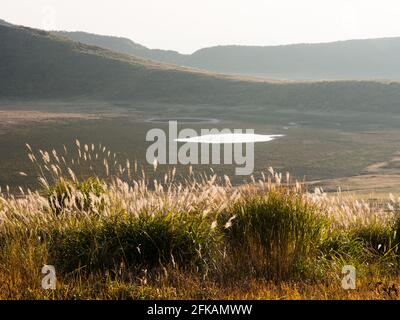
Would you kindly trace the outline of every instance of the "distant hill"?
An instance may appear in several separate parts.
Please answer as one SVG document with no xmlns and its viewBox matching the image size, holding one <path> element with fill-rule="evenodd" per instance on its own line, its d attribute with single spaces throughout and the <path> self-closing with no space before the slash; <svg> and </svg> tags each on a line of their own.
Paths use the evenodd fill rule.
<svg viewBox="0 0 400 320">
<path fill-rule="evenodd" d="M 0 99 L 61 99 L 122 100 L 132 101 L 161 102 L 194 105 L 207 105 L 228 112 L 226 108 L 233 106 L 259 106 L 260 110 L 282 109 L 289 110 L 368 111 L 390 111 L 398 113 L 400 105 L 400 84 L 396 82 L 351 81 L 290 83 L 280 82 L 256 81 L 185 68 L 151 61 L 97 47 L 71 41 L 63 37 L 39 30 L 22 27 L 14 27 L 0 26 Z"/>
<path fill-rule="evenodd" d="M 112 51 L 71 41 L 63 37 L 56 36 L 44 31 L 22 27 L 12 27 L 0 26 L 0 42 L 2 46 L 0 54 L 0 97 L 15 98 L 64 98 L 119 99 L 144 100 L 192 100 L 205 101 L 226 89 L 232 90 L 238 81 L 227 80 L 226 77 L 177 67 L 173 65 L 161 64 Z"/>
<path fill-rule="evenodd" d="M 140 52 L 142 50 L 148 50 L 147 48 L 130 40 L 126 38 L 100 35 L 83 32 L 53 32 L 54 34 L 68 37 L 69 38 L 74 41 L 79 42 L 90 45 L 104 48 L 113 50 L 118 52 L 130 54 L 135 55 L 136 52 Z"/>
<path fill-rule="evenodd" d="M 184 55 L 174 51 L 170 51 L 149 49 L 124 38 L 108 37 L 79 32 L 62 32 L 59 33 L 75 41 L 98 46 L 158 61 L 199 68 L 221 73 L 253 75 L 272 79 L 311 80 L 343 79 L 348 80 L 385 79 L 400 80 L 400 65 L 398 57 L 400 56 L 400 38 L 388 38 L 364 40 L 354 40 L 315 44 L 300 44 L 277 46 L 220 46 L 201 49 L 190 55 Z"/>
<path fill-rule="evenodd" d="M 85 44 L 97 46 L 115 51 L 161 62 L 171 63 L 179 65 L 189 65 L 189 61 L 186 61 L 186 56 L 175 51 L 154 49 L 150 49 L 137 43 L 136 43 L 129 39 L 120 37 L 107 36 L 94 34 L 83 32 L 71 32 L 59 31 L 53 33 L 59 35 L 64 36 L 74 41 L 80 42 Z"/>
<path fill-rule="evenodd" d="M 9 27 L 13 26 L 13 25 L 9 23 L 4 20 L 0 19 L 0 25 L 5 26 L 9 26 Z"/>
<path fill-rule="evenodd" d="M 278 78 L 315 80 L 316 79 L 400 79 L 400 38 L 383 38 L 385 39 L 355 40 L 316 44 L 302 44 L 266 47 L 238 46 L 222 46 L 202 49 L 191 55 L 191 65 L 201 66 L 203 68 L 220 72 L 250 74 Z"/>
</svg>

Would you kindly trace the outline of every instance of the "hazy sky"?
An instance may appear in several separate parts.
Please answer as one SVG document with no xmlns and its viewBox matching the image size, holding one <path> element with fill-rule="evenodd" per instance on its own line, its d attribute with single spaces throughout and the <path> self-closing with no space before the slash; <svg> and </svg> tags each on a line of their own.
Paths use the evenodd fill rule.
<svg viewBox="0 0 400 320">
<path fill-rule="evenodd" d="M 78 30 L 101 34 L 123 36 L 151 48 L 172 49 L 185 53 L 190 53 L 200 48 L 219 44 L 272 45 L 305 42 L 323 42 L 346 39 L 400 36 L 400 0 L 394 0 L 181 0 L 24 0 L 1 0 L 0 9 L 0 18 L 16 24 L 46 29 Z"/>
</svg>

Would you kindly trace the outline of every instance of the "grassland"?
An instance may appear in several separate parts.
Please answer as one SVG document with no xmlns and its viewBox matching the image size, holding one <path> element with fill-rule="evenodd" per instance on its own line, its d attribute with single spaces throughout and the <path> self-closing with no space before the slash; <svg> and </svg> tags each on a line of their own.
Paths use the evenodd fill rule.
<svg viewBox="0 0 400 320">
<path fill-rule="evenodd" d="M 400 87 L 398 82 L 358 81 L 280 82 L 224 75 L 158 63 L 70 41 L 41 30 L 0 26 L 0 40 L 6 45 L 0 52 L 0 96 L 1 100 L 0 128 L 0 299 L 121 299 L 176 298 L 335 299 L 398 299 L 399 284 L 399 198 L 387 194 L 397 188 L 398 170 L 398 102 Z M 156 125 L 145 121 L 152 117 L 177 117 L 210 117 L 219 119 L 218 128 L 254 128 L 257 133 L 286 135 L 282 139 L 256 146 L 255 176 L 247 181 L 232 178 L 232 166 L 222 166 L 213 171 L 203 167 L 193 171 L 186 166 L 154 168 L 144 162 L 146 132 Z M 57 290 L 46 291 L 41 288 L 41 269 L 44 264 L 56 266 Z M 341 286 L 343 265 L 353 265 L 357 272 L 357 289 L 345 291 Z M 324 193 L 321 186 L 333 191 L 338 187 L 365 192 L 381 187 L 379 201 L 347 193 Z M 272 170 L 264 171 L 270 166 L 283 172 L 292 172 L 301 182 Z M 194 129 L 216 127 L 216 124 L 189 124 Z M 23 148 L 26 141 L 30 144 L 28 158 Z M 311 180 L 312 192 L 309 184 L 303 184 L 303 177 Z M 165 123 L 156 126 L 166 129 Z"/>
<path fill-rule="evenodd" d="M 242 109 L 238 116 L 247 110 L 242 107 L 253 106 L 266 111 L 293 109 L 300 113 L 314 111 L 350 112 L 361 113 L 366 112 L 397 113 L 400 84 L 395 81 L 332 81 L 298 82 L 269 81 L 239 76 L 232 76 L 155 62 L 105 49 L 71 41 L 66 38 L 41 30 L 22 27 L 0 25 L 0 41 L 5 44 L 0 53 L 0 98 L 4 99 L 32 101 L 36 100 L 93 101 L 128 101 L 132 103 L 141 103 L 145 102 L 196 105 L 202 107 L 219 106 L 212 111 L 227 114 Z"/>
<path fill-rule="evenodd" d="M 258 181 L 240 186 L 233 186 L 228 177 L 198 175 L 192 171 L 183 182 L 177 178 L 175 169 L 169 170 L 161 180 L 152 182 L 135 162 L 115 163 L 115 155 L 102 145 L 82 144 L 77 140 L 73 148 L 65 148 L 62 152 L 34 150 L 28 145 L 28 154 L 41 185 L 37 190 L 22 189 L 19 198 L 3 189 L 0 199 L 0 298 L 7 299 L 241 299 L 398 299 L 399 273 L 399 232 L 398 199 L 392 196 L 386 204 L 364 201 L 345 194 L 328 195 L 318 189 L 309 193 L 302 184 L 269 168 Z M 56 266 L 57 290 L 43 290 L 41 269 L 44 264 Z M 353 265 L 357 272 L 357 289 L 345 291 L 341 286 L 343 265 Z M 101 177 L 96 167 L 86 166 L 96 159 L 103 164 Z M 74 166 L 88 167 L 89 178 L 81 176 Z"/>
<path fill-rule="evenodd" d="M 4 120 L 0 126 L 1 167 L 0 228 L 0 299 L 326 299 L 397 299 L 400 288 L 398 241 L 398 195 L 395 183 L 398 172 L 396 118 L 371 114 L 354 116 L 326 113 L 267 112 L 255 107 L 235 108 L 233 113 L 216 112 L 216 107 L 173 105 L 160 105 L 119 103 L 8 103 L 2 105 Z M 166 128 L 165 124 L 148 123 L 144 120 L 153 117 L 173 117 L 180 114 L 190 117 L 217 117 L 219 124 L 183 124 L 196 129 L 206 127 L 253 128 L 259 133 L 284 133 L 284 139 L 256 147 L 256 166 L 255 181 L 242 186 L 240 181 L 228 178 L 231 167 L 215 168 L 216 177 L 203 167 L 194 168 L 195 175 L 188 175 L 188 167 L 177 167 L 175 171 L 169 167 L 159 166 L 157 170 L 141 161 L 147 145 L 143 140 L 148 129 L 156 127 Z M 55 265 L 57 273 L 57 290 L 41 289 L 41 269 L 44 264 Z M 355 265 L 357 272 L 357 290 L 344 290 L 341 286 L 342 266 Z M 282 178 L 275 172 L 264 172 L 269 165 L 284 173 Z M 26 155 L 25 142 L 32 144 L 31 158 Z M 285 171 L 295 173 L 287 184 Z M 74 140 L 77 136 L 83 140 L 78 146 Z M 315 186 L 336 192 L 325 193 Z M 380 188 L 379 196 L 370 194 Z M 342 193 L 336 193 L 338 185 L 342 187 Z M 296 186 L 296 178 L 302 182 Z"/>
<path fill-rule="evenodd" d="M 233 108 L 232 113 L 224 111 L 217 106 L 154 104 L 150 103 L 134 104 L 126 102 L 104 102 L 1 102 L 0 107 L 2 114 L 8 114 L 0 124 L 0 148 L 5 151 L 0 153 L 0 186 L 4 187 L 9 185 L 12 190 L 17 191 L 19 186 L 37 188 L 37 180 L 25 152 L 25 143 L 29 143 L 36 149 L 54 148 L 59 152 L 63 151 L 63 145 L 73 147 L 76 137 L 85 143 L 112 147 L 120 163 L 124 163 L 127 159 L 137 159 L 149 176 L 159 179 L 169 170 L 168 166 L 160 166 L 156 175 L 144 159 L 146 148 L 151 144 L 145 141 L 147 131 L 155 127 L 168 130 L 167 124 L 146 122 L 146 120 L 155 117 L 165 118 L 183 116 L 197 118 L 216 118 L 220 121 L 216 124 L 192 123 L 181 124 L 180 128 L 192 128 L 199 132 L 204 128 L 250 128 L 261 134 L 284 134 L 283 138 L 269 143 L 255 144 L 255 176 L 259 179 L 262 171 L 271 166 L 282 172 L 288 171 L 299 180 L 304 179 L 308 182 L 320 181 L 314 185 L 335 191 L 340 184 L 343 190 L 357 190 L 354 180 L 343 180 L 349 177 L 357 177 L 369 193 L 377 188 L 376 179 L 364 179 L 369 175 L 380 176 L 381 185 L 390 187 L 381 191 L 388 192 L 398 192 L 397 185 L 392 183 L 398 173 L 395 167 L 390 171 L 383 167 L 373 172 L 368 171 L 369 166 L 389 161 L 391 166 L 395 166 L 395 162 L 390 162 L 396 155 L 398 148 L 397 142 L 400 137 L 397 128 L 397 118 L 389 115 L 384 116 L 377 113 L 352 115 L 329 112 L 318 114 L 264 110 L 253 106 Z M 229 176 L 235 185 L 247 182 L 250 180 L 235 176 L 232 166 L 221 165 L 212 167 L 216 174 Z M 195 171 L 210 173 L 210 166 L 194 166 Z M 183 166 L 177 166 L 178 174 L 187 174 L 187 168 Z M 19 171 L 30 173 L 28 177 L 18 176 Z"/>
</svg>

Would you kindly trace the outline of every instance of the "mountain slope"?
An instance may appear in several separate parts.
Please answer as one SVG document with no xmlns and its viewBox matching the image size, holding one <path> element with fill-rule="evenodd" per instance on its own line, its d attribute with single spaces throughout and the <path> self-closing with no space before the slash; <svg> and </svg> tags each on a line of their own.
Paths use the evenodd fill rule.
<svg viewBox="0 0 400 320">
<path fill-rule="evenodd" d="M 119 52 L 124 53 L 135 55 L 136 52 L 140 52 L 140 50 L 146 50 L 147 48 L 130 40 L 126 38 L 120 37 L 106 36 L 94 34 L 83 32 L 61 32 L 54 32 L 54 34 L 64 36 L 69 38 L 74 41 L 84 43 L 89 45 L 96 46 L 112 50 Z"/>
<path fill-rule="evenodd" d="M 72 32 L 58 31 L 53 33 L 59 35 L 69 38 L 74 41 L 86 44 L 100 47 L 123 53 L 132 55 L 161 62 L 174 63 L 172 64 L 183 65 L 190 63 L 186 60 L 186 56 L 174 51 L 166 50 L 150 49 L 137 43 L 136 43 L 129 39 L 120 37 L 106 36 L 82 32 Z"/>
<path fill-rule="evenodd" d="M 190 55 L 183 55 L 173 51 L 169 51 L 149 49 L 124 38 L 108 37 L 78 32 L 61 32 L 61 34 L 75 41 L 98 46 L 158 61 L 199 68 L 221 73 L 253 75 L 279 79 L 306 80 L 337 79 L 390 79 L 400 80 L 400 64 L 398 58 L 400 54 L 400 38 L 388 38 L 364 40 L 354 40 L 315 44 L 301 44 L 278 46 L 220 46 L 201 49 Z"/>
<path fill-rule="evenodd" d="M 215 95 L 217 91 L 226 87 L 233 86 L 235 82 L 227 80 L 222 77 L 201 72 L 197 72 L 170 65 L 164 65 L 107 50 L 70 41 L 39 30 L 21 27 L 10 27 L 0 26 L 0 96 L 11 98 L 45 98 L 86 97 L 100 99 L 104 98 L 112 99 L 153 100 L 183 99 L 187 97 L 191 99 L 202 99 L 201 94 Z"/>
<path fill-rule="evenodd" d="M 21 27 L 10 27 L 0 26 L 0 98 L 15 99 L 72 99 L 150 101 L 184 104 L 208 105 L 218 107 L 222 110 L 233 105 L 247 106 L 256 105 L 265 110 L 285 110 L 366 111 L 390 111 L 399 113 L 400 85 L 396 83 L 354 81 L 291 83 L 278 83 L 258 81 L 248 81 L 243 79 L 177 67 L 146 60 L 96 47 L 70 41 L 44 31 Z"/>
<path fill-rule="evenodd" d="M 267 76 L 274 78 L 307 79 L 400 79 L 400 65 L 398 57 L 400 56 L 400 38 L 386 38 L 382 39 L 356 40 L 316 44 L 303 44 L 266 47 L 224 46 L 202 49 L 191 55 L 191 65 L 199 66 L 203 68 L 220 72 L 237 73 L 243 73 Z"/>
<path fill-rule="evenodd" d="M 13 25 L 9 23 L 4 20 L 0 19 L 0 25 L 5 26 L 12 27 Z"/>
</svg>

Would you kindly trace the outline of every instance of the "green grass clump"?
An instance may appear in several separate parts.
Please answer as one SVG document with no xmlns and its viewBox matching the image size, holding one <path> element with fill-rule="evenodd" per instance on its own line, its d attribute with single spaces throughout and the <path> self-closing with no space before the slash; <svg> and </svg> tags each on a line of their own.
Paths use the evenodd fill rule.
<svg viewBox="0 0 400 320">
<path fill-rule="evenodd" d="M 320 247 L 320 255 L 319 260 L 323 270 L 332 270 L 336 268 L 340 268 L 347 264 L 356 267 L 358 274 L 369 274 L 373 275 L 396 274 L 398 267 L 398 243 L 395 237 L 396 233 L 392 223 L 388 223 L 384 224 L 380 223 L 371 223 L 364 225 L 358 225 L 347 228 L 331 230 L 325 238 Z"/>
<path fill-rule="evenodd" d="M 391 225 L 373 224 L 364 227 L 360 227 L 353 231 L 354 236 L 361 239 L 363 241 L 364 245 L 371 253 L 379 255 L 384 255 L 397 252 L 398 241 L 396 239 L 396 233 L 394 229 Z"/>
<path fill-rule="evenodd" d="M 118 267 L 122 264 L 128 268 L 153 268 L 170 264 L 176 264 L 183 268 L 192 266 L 201 267 L 207 267 L 211 265 L 212 255 L 219 240 L 217 232 L 211 228 L 210 223 L 199 216 L 183 214 L 154 214 L 142 213 L 137 216 L 123 212 L 107 218 L 102 218 L 95 221 L 92 220 L 65 228 L 54 229 L 51 235 L 51 255 L 55 263 L 61 270 L 69 272 L 82 268 L 90 270 L 111 270 Z"/>
<path fill-rule="evenodd" d="M 394 245 L 399 246 L 400 242 L 400 211 L 397 211 L 395 217 L 394 222 L 392 228 L 393 239 Z"/>
<path fill-rule="evenodd" d="M 327 269 L 341 268 L 346 265 L 352 265 L 359 269 L 364 264 L 365 264 L 369 256 L 369 253 L 365 246 L 363 240 L 347 230 L 331 230 L 323 240 L 319 247 L 318 262 L 319 260 L 319 270 L 322 276 L 323 276 Z"/>
<path fill-rule="evenodd" d="M 254 272 L 256 264 L 266 277 L 272 279 L 286 279 L 304 275 L 314 268 L 316 263 L 318 248 L 323 236 L 326 222 L 316 207 L 303 200 L 300 194 L 286 193 L 284 189 L 277 191 L 271 191 L 264 195 L 255 196 L 237 203 L 230 214 L 235 216 L 232 226 L 226 230 L 232 251 L 241 255 L 241 266 L 250 260 Z"/>
</svg>

